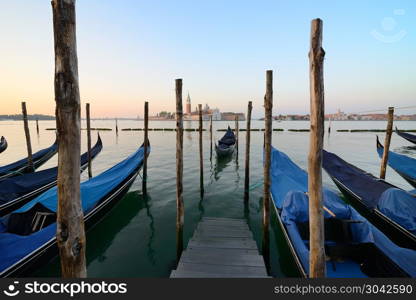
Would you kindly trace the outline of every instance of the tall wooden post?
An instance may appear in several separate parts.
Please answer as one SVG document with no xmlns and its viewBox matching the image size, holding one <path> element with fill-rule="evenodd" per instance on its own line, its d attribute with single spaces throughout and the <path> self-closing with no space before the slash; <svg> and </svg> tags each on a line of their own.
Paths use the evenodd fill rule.
<svg viewBox="0 0 416 300">
<path fill-rule="evenodd" d="M 89 178 L 92 178 L 92 174 L 91 155 L 91 135 L 90 116 L 90 104 L 88 103 L 86 103 L 86 113 L 87 131 L 87 136 L 88 162 L 88 174 Z"/>
<path fill-rule="evenodd" d="M 311 278 L 324 277 L 326 273 L 325 266 L 324 233 L 323 201 L 322 186 L 322 155 L 324 132 L 324 90 L 323 65 L 325 52 L 322 48 L 322 31 L 323 25 L 321 19 L 313 19 L 311 25 L 311 40 L 309 56 L 310 68 L 310 143 L 308 161 L 308 171 L 309 177 L 308 184 L 309 206 L 309 222 L 310 242 L 309 273 Z"/>
<path fill-rule="evenodd" d="M 212 118 L 212 114 L 210 117 L 210 160 L 212 160 L 213 144 L 213 129 Z"/>
<path fill-rule="evenodd" d="M 235 116 L 235 128 L 236 144 L 236 160 L 238 164 L 239 145 L 239 118 L 237 113 Z"/>
<path fill-rule="evenodd" d="M 263 207 L 263 233 L 262 250 L 265 261 L 267 266 L 269 267 L 269 252 L 270 238 L 269 234 L 270 218 L 270 188 L 271 180 L 270 176 L 271 154 L 272 132 L 272 119 L 273 97 L 273 71 L 269 69 L 266 73 L 266 93 L 264 98 L 265 116 L 264 150 L 264 184 Z"/>
<path fill-rule="evenodd" d="M 116 135 L 118 135 L 118 120 L 116 117 L 115 122 L 115 127 Z"/>
<path fill-rule="evenodd" d="M 28 157 L 27 159 L 28 163 L 28 168 L 34 171 L 33 159 L 32 154 L 32 148 L 31 143 L 30 132 L 28 124 L 27 111 L 26 106 L 26 102 L 22 102 L 22 112 L 26 141 Z"/>
<path fill-rule="evenodd" d="M 143 165 L 143 172 L 142 187 L 142 191 L 145 196 L 147 193 L 147 162 L 148 142 L 148 103 L 146 100 L 144 108 L 144 153 L 145 153 Z"/>
<path fill-rule="evenodd" d="M 203 164 L 203 153 L 202 132 L 203 128 L 202 115 L 202 104 L 198 104 L 199 118 L 199 148 L 200 168 L 200 191 L 201 197 L 202 197 L 204 193 L 204 189 Z"/>
<path fill-rule="evenodd" d="M 384 144 L 384 150 L 381 163 L 380 176 L 381 179 L 385 179 L 387 163 L 388 161 L 388 156 L 391 139 L 394 115 L 394 107 L 389 107 L 388 110 L 388 115 L 387 113 L 388 120 L 387 124 L 386 133 Z"/>
<path fill-rule="evenodd" d="M 36 120 L 36 127 L 37 133 L 39 136 L 39 128 L 38 117 Z"/>
<path fill-rule="evenodd" d="M 176 79 L 175 83 L 176 85 L 176 206 L 177 210 L 176 223 L 176 237 L 177 259 L 178 263 L 183 250 L 183 235 L 184 215 L 183 192 L 183 120 L 182 97 L 182 79 Z"/>
<path fill-rule="evenodd" d="M 59 139 L 58 158 L 58 177 L 57 181 L 58 195 L 57 224 L 57 240 L 61 262 L 62 276 L 67 278 L 86 277 L 85 242 L 84 220 L 80 197 L 80 104 L 76 42 L 76 31 L 75 0 L 52 0 L 54 36 L 55 64 L 55 76 L 54 83 L 56 107 L 56 120 Z"/>
<path fill-rule="evenodd" d="M 246 139 L 245 160 L 245 173 L 244 194 L 244 202 L 248 204 L 249 196 L 249 184 L 250 178 L 249 180 L 250 172 L 250 138 L 251 122 L 252 102 L 253 101 L 249 101 L 248 103 L 247 118 Z"/>
</svg>

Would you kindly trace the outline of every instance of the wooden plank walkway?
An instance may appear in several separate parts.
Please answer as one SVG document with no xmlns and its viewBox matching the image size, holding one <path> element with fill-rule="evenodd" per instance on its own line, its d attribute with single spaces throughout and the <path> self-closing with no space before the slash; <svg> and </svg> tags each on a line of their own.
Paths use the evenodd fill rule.
<svg viewBox="0 0 416 300">
<path fill-rule="evenodd" d="M 263 257 L 259 254 L 257 246 L 246 222 L 241 219 L 217 218 L 206 218 L 199 223 L 192 239 L 189 241 L 187 249 L 183 252 L 176 270 L 173 270 L 170 276 L 172 278 L 230 278 L 234 277 L 245 278 L 261 278 L 268 277 Z"/>
</svg>

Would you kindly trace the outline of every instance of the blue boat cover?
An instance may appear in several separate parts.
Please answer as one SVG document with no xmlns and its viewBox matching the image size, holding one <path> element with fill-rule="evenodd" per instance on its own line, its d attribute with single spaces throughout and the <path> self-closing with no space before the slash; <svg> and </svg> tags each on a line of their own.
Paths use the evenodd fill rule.
<svg viewBox="0 0 416 300">
<path fill-rule="evenodd" d="M 144 148 L 140 147 L 137 151 L 121 162 L 97 176 L 82 183 L 81 184 L 81 195 L 82 207 L 85 215 L 92 210 L 107 194 L 123 181 L 136 169 L 142 165 L 144 154 Z M 0 219 L 0 272 L 4 271 L 30 253 L 35 250 L 54 237 L 56 232 L 56 222 L 34 233 L 25 236 L 14 234 L 7 232 L 7 223 L 9 215 Z M 21 208 L 13 212 L 12 214 L 22 213 L 28 210 L 36 204 L 39 203 L 50 210 L 56 212 L 57 208 L 57 188 L 55 187 L 47 191 L 31 201 Z M 150 153 L 150 145 L 147 152 Z"/>
<path fill-rule="evenodd" d="M 56 167 L 36 172 L 23 174 L 18 176 L 7 178 L 0 181 L 0 206 L 22 196 L 34 191 L 52 182 L 56 181 L 58 171 L 57 167 Z M 91 155 L 93 159 L 101 151 L 102 147 L 102 142 L 99 136 L 96 144 L 91 150 Z M 81 166 L 84 165 L 88 162 L 88 154 L 86 151 L 81 157 Z"/>
<path fill-rule="evenodd" d="M 390 151 L 389 150 L 388 157 L 388 165 L 399 173 L 400 173 L 412 179 L 416 180 L 416 159 L 400 154 Z M 384 149 L 385 148 L 380 145 L 377 147 L 377 151 L 380 158 L 383 156 Z"/>
<path fill-rule="evenodd" d="M 288 156 L 272 147 L 271 179 L 272 183 L 271 191 L 274 204 L 281 209 L 281 218 L 288 232 L 291 241 L 305 271 L 309 272 L 309 250 L 307 245 L 307 241 L 302 240 L 297 224 L 309 221 L 309 200 L 306 193 L 308 190 L 308 178 L 307 173 L 290 160 Z M 350 223 L 352 238 L 354 243 L 372 243 L 401 268 L 411 276 L 416 278 L 416 251 L 410 249 L 398 247 L 380 231 L 359 214 L 355 209 L 345 203 L 335 192 L 325 187 L 323 190 L 324 205 L 335 214 L 337 218 L 358 221 L 360 223 Z M 335 271 L 329 264 L 326 272 L 328 277 L 341 277 L 345 278 L 366 276 L 359 268 L 356 263 L 347 261 L 338 265 Z M 325 219 L 333 217 L 325 211 Z"/>
<path fill-rule="evenodd" d="M 228 147 L 235 144 L 236 141 L 235 136 L 233 132 L 229 126 L 228 127 L 227 131 L 225 134 L 219 141 L 218 144 L 219 147 L 224 147 L 222 146 Z"/>
<path fill-rule="evenodd" d="M 5 166 L 1 167 L 0 168 L 0 176 L 2 176 L 21 168 L 28 164 L 28 160 L 29 159 L 25 158 Z M 33 162 L 34 162 L 40 159 L 51 152 L 56 152 L 58 148 L 57 142 L 55 140 L 55 143 L 49 147 L 41 150 L 37 152 L 32 155 Z"/>
<path fill-rule="evenodd" d="M 350 190 L 354 192 L 368 208 L 372 209 L 376 208 L 381 195 L 388 189 L 394 187 L 386 182 L 345 161 L 333 153 L 323 150 L 323 162 L 322 160 L 323 167 L 328 174 L 340 182 Z"/>
</svg>

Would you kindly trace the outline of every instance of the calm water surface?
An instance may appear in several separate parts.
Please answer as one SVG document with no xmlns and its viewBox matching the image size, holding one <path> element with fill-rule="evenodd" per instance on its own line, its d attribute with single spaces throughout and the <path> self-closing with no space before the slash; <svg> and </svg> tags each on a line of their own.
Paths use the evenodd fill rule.
<svg viewBox="0 0 416 300">
<path fill-rule="evenodd" d="M 152 149 L 148 162 L 148 198 L 144 198 L 141 193 L 141 177 L 137 179 L 127 195 L 104 219 L 87 233 L 87 245 L 88 276 L 95 277 L 168 277 L 175 263 L 175 219 L 176 215 L 175 148 L 176 137 L 175 132 L 149 131 L 149 137 Z M 199 173 L 198 132 L 184 132 L 184 162 L 185 244 L 190 239 L 200 218 L 204 216 L 240 218 L 246 219 L 260 248 L 261 242 L 262 172 L 262 154 L 263 132 L 252 132 L 251 159 L 251 185 L 249 211 L 244 210 L 243 199 L 245 132 L 240 132 L 240 155 L 227 160 L 218 161 L 215 156 L 215 150 L 211 161 L 209 148 L 210 144 L 208 132 L 204 132 L 204 173 L 205 195 L 201 199 L 199 191 Z M 336 132 L 337 129 L 384 129 L 387 122 L 346 121 L 332 123 L 332 132 L 330 136 L 326 133 L 324 146 L 328 150 L 336 153 L 348 161 L 374 174 L 378 174 L 380 161 L 376 152 L 375 133 L 360 133 Z M 120 131 L 117 138 L 114 130 L 100 132 L 104 146 L 103 150 L 93 162 L 93 174 L 96 175 L 120 161 L 135 150 L 143 142 L 143 131 Z M 307 168 L 307 156 L 309 140 L 309 133 L 293 132 L 273 132 L 273 146 L 285 152 L 298 164 L 303 168 Z M 15 121 L 1 121 L 0 126 L 0 135 L 6 136 L 10 147 L 0 155 L 0 166 L 26 156 L 26 149 L 22 123 Z M 272 275 L 276 277 L 294 276 L 295 273 L 273 215 L 272 216 L 271 247 L 271 261 Z M 35 122 L 30 122 L 33 152 L 48 146 L 55 140 L 54 132 L 43 130 L 49 127 L 56 127 L 54 121 L 40 121 L 40 136 L 36 135 Z M 411 156 L 416 157 L 416 150 L 411 144 L 394 134 L 392 138 L 392 150 Z M 38 271 L 32 276 L 59 276 L 59 262 L 55 258 L 51 263 Z M 310 123 L 301 121 L 273 122 L 273 128 L 308 128 Z M 407 190 L 412 188 L 390 168 L 386 180 Z M 172 121 L 151 121 L 149 128 L 174 128 L 176 123 Z M 119 128 L 134 128 L 143 126 L 142 121 L 119 121 Z M 114 128 L 114 121 L 92 121 L 92 127 L 101 127 Z M 416 129 L 416 122 L 394 122 L 401 129 Z M 224 128 L 228 125 L 234 128 L 234 122 L 214 122 L 214 129 Z M 41 168 L 56 167 L 57 155 Z M 263 128 L 263 121 L 252 121 L 252 128 Z M 185 122 L 184 128 L 197 128 L 197 122 Z M 86 150 L 86 134 L 83 130 L 82 151 Z M 325 173 L 324 180 L 326 185 L 334 186 Z M 214 139 L 220 138 L 224 133 L 214 131 Z M 240 128 L 245 128 L 245 122 L 240 122 Z M 97 133 L 92 133 L 94 144 Z M 207 121 L 203 128 L 210 128 Z M 82 174 L 82 180 L 86 180 L 86 174 Z"/>
</svg>

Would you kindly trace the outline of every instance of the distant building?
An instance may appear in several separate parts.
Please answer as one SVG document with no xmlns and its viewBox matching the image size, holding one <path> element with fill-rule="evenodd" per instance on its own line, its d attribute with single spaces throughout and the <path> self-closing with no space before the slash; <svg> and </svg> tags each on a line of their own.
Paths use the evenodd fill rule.
<svg viewBox="0 0 416 300">
<path fill-rule="evenodd" d="M 186 100 L 186 104 L 185 113 L 187 114 L 191 114 L 191 99 L 188 91 L 188 95 Z"/>
<path fill-rule="evenodd" d="M 237 115 L 239 121 L 245 121 L 245 117 L 244 113 L 243 113 L 225 112 L 220 114 L 222 116 L 221 120 L 226 121 L 234 121 Z"/>
</svg>

